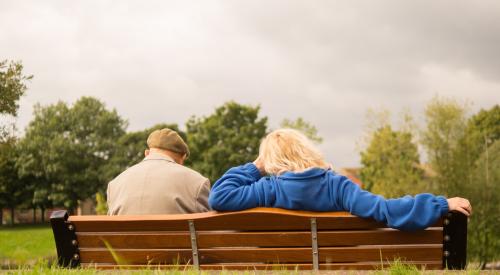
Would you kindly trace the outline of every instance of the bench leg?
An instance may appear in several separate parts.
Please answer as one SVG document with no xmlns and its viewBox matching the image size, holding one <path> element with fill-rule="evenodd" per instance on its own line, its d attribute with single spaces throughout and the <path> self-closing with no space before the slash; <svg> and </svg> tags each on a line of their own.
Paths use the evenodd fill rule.
<svg viewBox="0 0 500 275">
<path fill-rule="evenodd" d="M 50 217 L 50 221 L 52 228 L 56 245 L 57 250 L 58 262 L 59 266 L 64 267 L 69 267 L 73 268 L 79 266 L 80 261 L 80 257 L 78 251 L 78 244 L 75 232 L 75 228 L 74 225 L 67 221 L 69 217 L 67 211 L 63 210 L 58 211 L 54 211 Z"/>
</svg>

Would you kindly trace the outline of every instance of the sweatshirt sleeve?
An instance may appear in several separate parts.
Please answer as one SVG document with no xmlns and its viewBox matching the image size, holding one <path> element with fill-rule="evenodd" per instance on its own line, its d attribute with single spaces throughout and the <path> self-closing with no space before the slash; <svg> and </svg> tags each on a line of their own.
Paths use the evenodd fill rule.
<svg viewBox="0 0 500 275">
<path fill-rule="evenodd" d="M 338 184 L 339 205 L 345 210 L 357 216 L 368 218 L 372 218 L 380 222 L 386 223 L 389 227 L 408 231 L 422 229 L 426 228 L 432 225 L 442 216 L 448 212 L 448 204 L 446 198 L 442 196 L 436 196 L 427 193 L 419 194 L 414 197 L 410 196 L 406 196 L 395 199 L 386 199 L 380 195 L 376 195 L 362 189 L 345 177 L 342 177 Z"/>
<path fill-rule="evenodd" d="M 266 197 L 269 195 L 269 185 L 266 178 L 262 178 L 258 169 L 253 163 L 247 163 L 247 164 L 229 169 L 213 186 L 209 196 L 209 203 L 212 209 L 220 211 L 235 211 L 268 205 Z"/>
</svg>

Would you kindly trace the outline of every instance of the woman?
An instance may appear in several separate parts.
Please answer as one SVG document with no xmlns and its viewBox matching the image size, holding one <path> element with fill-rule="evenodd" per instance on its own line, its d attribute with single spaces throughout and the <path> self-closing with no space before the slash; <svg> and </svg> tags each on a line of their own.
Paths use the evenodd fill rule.
<svg viewBox="0 0 500 275">
<path fill-rule="evenodd" d="M 214 210 L 225 211 L 234 211 L 258 207 L 273 207 L 298 210 L 319 211 L 348 211 L 353 214 L 362 217 L 370 217 L 387 224 L 389 227 L 407 230 L 423 229 L 435 223 L 438 219 L 449 211 L 458 211 L 470 216 L 472 209 L 468 200 L 461 198 L 455 198 L 447 199 L 442 196 L 435 196 L 431 194 L 419 194 L 414 197 L 408 196 L 396 199 L 387 199 L 364 190 L 344 176 L 334 173 L 313 144 L 300 132 L 290 129 L 280 129 L 272 132 L 265 137 L 260 146 L 258 158 L 253 162 L 229 169 L 214 185 L 209 196 L 209 203 Z M 270 176 L 263 177 L 264 173 Z"/>
</svg>

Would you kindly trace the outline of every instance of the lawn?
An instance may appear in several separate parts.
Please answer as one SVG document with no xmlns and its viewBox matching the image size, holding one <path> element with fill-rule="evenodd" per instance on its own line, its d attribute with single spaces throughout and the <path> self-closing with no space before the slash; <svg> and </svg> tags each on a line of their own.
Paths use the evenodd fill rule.
<svg viewBox="0 0 500 275">
<path fill-rule="evenodd" d="M 48 224 L 44 225 L 26 225 L 4 226 L 0 226 L 0 266 L 11 266 L 28 264 L 33 263 L 38 259 L 44 259 L 56 257 L 56 253 L 55 244 L 50 226 Z"/>
<path fill-rule="evenodd" d="M 103 274 L 94 269 L 77 269 L 71 270 L 58 268 L 54 262 L 50 263 L 46 260 L 55 259 L 56 255 L 56 250 L 51 228 L 47 225 L 18 225 L 14 226 L 0 226 L 0 271 L 2 268 L 15 268 L 9 271 L 14 274 Z M 479 270 L 455 271 L 422 271 L 413 266 L 407 266 L 396 263 L 387 269 L 368 272 L 360 272 L 352 271 L 347 274 L 479 274 Z M 148 270 L 131 270 L 127 271 L 121 270 L 120 273 L 131 274 L 183 274 L 187 275 L 196 274 L 218 274 L 222 272 L 209 272 L 205 271 L 201 272 L 190 270 L 185 271 L 181 270 L 156 270 L 154 267 Z M 310 274 L 310 272 L 280 271 L 273 271 L 266 274 Z M 261 272 L 248 271 L 244 272 L 230 271 L 226 271 L 221 274 L 265 274 Z M 323 274 L 345 274 L 345 272 L 327 272 Z M 103 272 L 107 274 L 116 274 L 116 272 Z M 490 271 L 485 274 L 496 274 Z"/>
</svg>

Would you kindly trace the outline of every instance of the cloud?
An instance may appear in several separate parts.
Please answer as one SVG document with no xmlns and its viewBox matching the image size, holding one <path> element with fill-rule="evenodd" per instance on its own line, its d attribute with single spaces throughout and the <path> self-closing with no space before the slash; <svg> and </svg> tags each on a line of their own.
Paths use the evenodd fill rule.
<svg viewBox="0 0 500 275">
<path fill-rule="evenodd" d="M 325 141 L 321 148 L 331 163 L 340 166 L 360 165 L 355 141 L 361 139 L 366 109 L 384 107 L 396 114 L 406 106 L 419 114 L 427 101 L 437 94 L 471 100 L 476 103 L 475 108 L 487 108 L 499 102 L 500 64 L 497 51 L 500 46 L 500 1 L 351 1 L 347 2 L 331 1 L 97 1 L 1 1 L 0 6 L 0 52 L 3 58 L 23 60 L 27 73 L 35 75 L 27 95 L 22 99 L 18 125 L 22 128 L 30 121 L 33 103 L 49 104 L 61 100 L 72 102 L 84 95 L 96 96 L 129 120 L 131 130 L 138 130 L 160 122 L 174 122 L 182 125 L 192 115 L 202 116 L 211 113 L 215 107 L 229 100 L 262 106 L 262 114 L 270 117 L 270 125 L 275 128 L 283 118 L 303 117 L 318 127 L 319 133 Z"/>
</svg>

